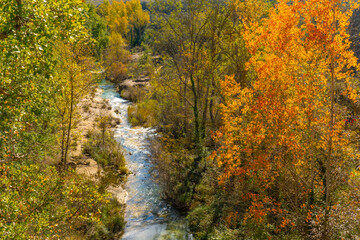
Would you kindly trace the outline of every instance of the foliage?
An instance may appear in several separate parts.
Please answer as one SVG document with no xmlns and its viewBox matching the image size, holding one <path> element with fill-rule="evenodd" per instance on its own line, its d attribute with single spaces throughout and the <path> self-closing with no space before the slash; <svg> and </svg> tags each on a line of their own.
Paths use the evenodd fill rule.
<svg viewBox="0 0 360 240">
<path fill-rule="evenodd" d="M 80 235 L 85 236 L 93 226 L 105 224 L 111 229 L 112 220 L 106 220 L 103 216 L 109 196 L 101 191 L 95 183 L 74 173 L 71 169 L 67 170 L 48 166 L 49 161 L 58 166 L 59 159 L 66 166 L 73 136 L 72 131 L 78 122 L 77 107 L 80 99 L 93 89 L 96 77 L 92 72 L 98 67 L 92 57 L 94 48 L 99 52 L 103 45 L 94 42 L 86 28 L 86 23 L 96 40 L 104 40 L 104 25 L 91 8 L 81 0 L 38 1 L 34 0 L 5 0 L 0 3 L 0 138 L 1 186 L 0 235 L 5 239 L 60 239 Z M 113 225 L 122 226 L 120 219 L 123 212 L 117 211 L 118 224 Z M 87 14 L 91 15 L 88 19 Z"/>
<path fill-rule="evenodd" d="M 113 1 L 111 5 L 107 0 L 101 5 L 100 5 L 98 9 L 106 20 L 110 30 L 109 46 L 105 49 L 105 65 L 107 73 L 107 77 L 112 81 L 119 82 L 127 78 L 128 74 L 128 70 L 127 65 L 130 59 L 130 53 L 127 49 L 127 43 L 129 42 L 132 47 L 140 45 L 143 40 L 145 29 L 149 21 L 149 14 L 143 10 L 139 0 L 124 1 Z"/>
<path fill-rule="evenodd" d="M 89 155 L 103 167 L 111 166 L 115 168 L 116 170 L 120 170 L 122 173 L 126 172 L 125 165 L 125 160 L 123 154 L 120 149 L 119 144 L 110 132 L 104 132 L 104 134 L 100 132 L 91 131 L 87 133 L 88 140 L 84 147 L 84 153 Z"/>
<path fill-rule="evenodd" d="M 145 29 L 150 20 L 148 13 L 142 10 L 142 6 L 139 0 L 131 0 L 126 2 L 122 1 L 113 1 L 111 5 L 107 2 L 104 2 L 100 8 L 103 8 L 107 18 L 108 24 L 110 28 L 112 33 L 117 33 L 126 38 L 130 42 L 131 46 L 139 46 L 143 40 L 144 34 Z"/>
<path fill-rule="evenodd" d="M 128 110 L 128 114 L 129 122 L 134 126 L 154 127 L 157 123 L 156 118 L 157 109 L 156 111 L 157 104 L 157 100 L 149 99 L 133 106 L 129 106 Z"/>
<path fill-rule="evenodd" d="M 231 77 L 227 77 L 222 83 L 222 89 L 226 102 L 222 107 L 222 114 L 224 125 L 215 136 L 220 146 L 214 155 L 222 169 L 219 179 L 221 184 L 227 185 L 232 176 L 243 184 L 242 199 L 250 203 L 243 217 L 244 222 L 266 223 L 274 224 L 276 231 L 299 228 L 304 236 L 323 239 L 336 238 L 346 230 L 346 226 L 339 232 L 335 230 L 331 218 L 336 215 L 333 206 L 344 202 L 339 191 L 350 186 L 343 181 L 350 175 L 349 169 L 355 168 L 353 160 L 357 158 L 356 146 L 351 144 L 350 139 L 355 134 L 345 127 L 346 109 L 335 96 L 343 95 L 352 100 L 356 100 L 357 96 L 352 86 L 354 86 L 353 70 L 358 68 L 356 60 L 350 48 L 349 36 L 346 31 L 352 11 L 357 6 L 354 2 L 329 0 L 321 2 L 309 0 L 310 1 L 293 1 L 291 5 L 286 1 L 280 1 L 270 12 L 269 17 L 259 22 L 246 22 L 246 30 L 244 36 L 248 49 L 252 56 L 247 67 L 252 68 L 257 75 L 251 87 L 243 87 Z"/>
<path fill-rule="evenodd" d="M 127 172 L 123 155 L 112 133 L 108 131 L 109 117 L 98 118 L 99 132 L 90 131 L 83 151 L 101 164 L 105 174 L 99 174 L 97 185 L 69 170 L 65 171 L 74 134 L 73 130 L 80 118 L 77 107 L 80 99 L 92 90 L 97 79 L 94 73 L 100 69 L 95 60 L 104 61 L 107 78 L 118 83 L 130 77 L 142 82 L 144 73 L 152 78 L 150 90 L 134 87 L 121 92 L 123 96 L 135 102 L 128 110 L 129 121 L 134 125 L 155 126 L 157 131 L 152 142 L 153 163 L 164 191 L 164 198 L 185 212 L 195 239 L 355 239 L 360 235 L 358 206 L 359 200 L 358 142 L 360 125 L 356 121 L 360 111 L 358 94 L 359 83 L 356 75 L 359 69 L 356 58 L 350 48 L 356 49 L 356 16 L 351 13 L 360 6 L 356 0 L 281 0 L 277 1 L 257 0 L 228 1 L 178 0 L 155 1 L 150 4 L 152 27 L 145 31 L 150 22 L 150 14 L 143 10 L 139 0 L 104 2 L 96 8 L 79 0 L 38 1 L 34 0 L 2 0 L 0 7 L 0 191 L 0 235 L 7 239 L 60 239 L 80 235 L 93 239 L 118 239 L 124 226 L 123 206 L 103 192 L 111 184 L 117 184 Z M 140 46 L 145 40 L 152 47 L 138 58 L 130 54 L 130 47 Z M 65 168 L 49 167 L 46 162 L 60 160 Z M 351 16 L 353 24 L 348 28 Z"/>
<path fill-rule="evenodd" d="M 39 2 L 35 3 L 30 0 L 16 1 L 4 0 L 0 7 L 0 113 L 0 159 L 5 161 L 19 158 L 25 153 L 30 154 L 46 149 L 47 142 L 53 142 L 51 133 L 55 131 L 56 125 L 52 120 L 56 113 L 52 96 L 57 93 L 56 82 L 54 71 L 53 51 L 57 41 L 67 41 L 73 43 L 86 36 L 86 32 L 83 26 L 85 19 L 85 7 L 81 0 L 72 1 L 68 0 Z"/>
<path fill-rule="evenodd" d="M 304 238 L 323 239 L 351 238 L 358 234 L 357 219 L 352 224 L 344 219 L 344 215 L 357 216 L 355 199 L 358 199 L 358 188 L 350 177 L 354 175 L 358 156 L 358 124 L 353 122 L 359 112 L 357 95 L 358 83 L 355 74 L 358 67 L 356 58 L 351 50 L 347 26 L 353 10 L 358 7 L 355 1 L 277 1 L 234 1 L 222 4 L 204 1 L 169 1 L 150 3 L 152 24 L 149 33 L 154 54 L 160 54 L 161 66 L 156 69 L 152 87 L 151 98 L 157 101 L 156 116 L 158 124 L 158 134 L 152 145 L 155 166 L 159 172 L 159 181 L 163 186 L 165 197 L 176 206 L 188 210 L 188 219 L 195 237 L 201 239 L 264 239 L 273 237 L 279 239 L 300 239 Z M 135 107 L 128 110 L 130 119 L 137 124 L 141 116 L 133 118 L 139 108 Z M 206 163 L 202 161 L 211 149 L 217 149 Z M 213 141 L 209 138 L 211 130 L 215 130 Z"/>
<path fill-rule="evenodd" d="M 148 47 L 148 46 L 143 45 L 144 50 L 141 54 L 139 58 L 136 62 L 131 64 L 129 68 L 130 68 L 131 73 L 130 77 L 133 79 L 141 81 L 143 76 L 149 76 L 149 77 L 153 76 L 154 72 L 154 64 L 151 55 L 151 51 Z"/>
<path fill-rule="evenodd" d="M 125 226 L 124 215 L 124 209 L 123 205 L 113 198 L 109 203 L 102 207 L 102 212 L 101 217 L 102 225 L 98 224 L 92 229 L 88 235 L 88 239 L 92 239 L 96 240 L 101 239 L 112 239 L 120 237 Z"/>
<path fill-rule="evenodd" d="M 193 154 L 188 150 L 184 139 L 176 139 L 161 137 L 152 141 L 152 149 L 153 163 L 158 172 L 157 178 L 163 189 L 164 198 L 174 205 L 183 210 L 188 210 L 192 199 L 192 195 L 194 190 L 194 186 L 191 182 L 189 177 L 192 172 L 190 168 L 194 160 Z"/>
<path fill-rule="evenodd" d="M 206 238 L 209 231 L 211 231 L 213 226 L 214 210 L 211 206 L 199 206 L 191 211 L 187 218 L 190 220 L 190 226 L 196 239 L 204 239 Z"/>
<path fill-rule="evenodd" d="M 127 78 L 128 69 L 127 68 L 127 64 L 130 59 L 130 52 L 126 48 L 127 46 L 124 39 L 122 37 L 120 33 L 112 32 L 109 39 L 109 44 L 105 51 L 104 64 L 106 68 L 106 72 L 107 76 L 110 80 L 115 82 L 119 82 Z"/>
<path fill-rule="evenodd" d="M 53 88 L 59 89 L 54 99 L 56 104 L 56 108 L 59 120 L 59 135 L 58 137 L 61 150 L 61 162 L 66 167 L 71 138 L 72 136 L 72 129 L 74 129 L 78 118 L 78 107 L 79 101 L 91 92 L 95 86 L 96 78 L 92 72 L 95 67 L 95 62 L 93 58 L 89 56 L 90 50 L 87 42 L 79 42 L 75 45 L 68 45 L 59 43 L 55 52 L 55 56 L 58 61 L 55 70 L 56 85 Z"/>
<path fill-rule="evenodd" d="M 42 165 L 23 162 L 13 162 L 15 163 L 1 164 L 1 184 L 3 187 L 1 190 L 0 233 L 3 239 L 33 239 L 42 238 L 55 239 L 64 238 L 78 231 L 85 233 L 92 224 L 96 223 L 101 223 L 101 212 L 98 208 L 107 202 L 108 194 L 99 193 L 95 184 L 87 179 L 70 172 L 65 176 L 61 176 L 54 167 L 50 167 Z"/>
<path fill-rule="evenodd" d="M 118 186 L 124 178 L 121 175 L 127 174 L 127 169 L 125 165 L 125 159 L 119 144 L 114 137 L 112 132 L 109 131 L 109 116 L 103 116 L 98 119 L 98 124 L 101 132 L 91 131 L 87 133 L 87 141 L 84 146 L 83 153 L 88 155 L 101 165 L 103 173 L 102 173 L 97 176 L 99 191 L 105 192 L 108 187 L 113 185 Z M 89 231 L 88 236 L 89 239 L 112 239 L 120 237 L 125 226 L 124 213 L 124 205 L 119 203 L 116 199 L 112 198 L 108 204 L 101 206 L 101 216 L 100 218 L 102 223 L 96 225 Z"/>
<path fill-rule="evenodd" d="M 104 51 L 108 44 L 109 40 L 109 36 L 110 34 L 107 27 L 107 23 L 106 19 L 102 17 L 98 14 L 94 5 L 90 4 L 88 6 L 88 11 L 87 15 L 86 24 L 85 24 L 90 33 L 91 33 L 91 37 L 96 41 L 95 46 L 96 44 L 94 56 L 95 55 L 97 59 L 102 59 L 102 56 Z"/>
<path fill-rule="evenodd" d="M 245 70 L 245 63 L 249 58 L 241 33 L 243 29 L 241 22 L 237 19 L 239 12 L 232 3 L 213 2 L 200 1 L 156 1 L 149 6 L 153 14 L 152 30 L 149 35 L 155 37 L 152 46 L 155 54 L 160 54 L 161 66 L 156 69 L 151 83 L 152 87 L 152 98 L 158 102 L 157 111 L 157 119 L 159 123 L 160 146 L 159 147 L 163 153 L 158 161 L 163 163 L 155 165 L 167 174 L 172 176 L 164 176 L 165 191 L 171 191 L 167 195 L 182 208 L 188 209 L 192 203 L 196 187 L 200 182 L 206 168 L 205 160 L 209 149 L 213 147 L 214 143 L 211 138 L 211 132 L 218 129 L 221 124 L 219 105 L 223 100 L 223 94 L 219 91 L 220 87 L 219 82 L 227 74 L 234 74 L 237 81 L 244 86 L 249 86 L 248 74 Z M 181 146 L 184 150 L 177 148 Z"/>
<path fill-rule="evenodd" d="M 135 103 L 139 103 L 143 101 L 145 101 L 149 98 L 148 95 L 148 90 L 146 87 L 142 86 L 135 86 L 137 85 L 133 86 L 127 87 L 121 90 L 121 97 L 125 99 Z"/>
</svg>

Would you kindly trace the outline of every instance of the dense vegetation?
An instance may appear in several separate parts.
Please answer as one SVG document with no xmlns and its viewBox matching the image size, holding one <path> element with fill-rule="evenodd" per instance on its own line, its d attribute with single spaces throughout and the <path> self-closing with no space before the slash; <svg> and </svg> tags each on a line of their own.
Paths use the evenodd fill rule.
<svg viewBox="0 0 360 240">
<path fill-rule="evenodd" d="M 358 93 L 359 84 L 357 74 L 359 66 L 353 51 L 358 49 L 357 42 L 356 15 L 350 19 L 354 10 L 359 7 L 356 1 L 264 1 L 181 1 L 169 0 L 165 1 L 155 1 L 149 5 L 151 25 L 147 31 L 145 55 L 150 47 L 153 56 L 150 62 L 153 68 L 150 92 L 128 111 L 131 123 L 155 126 L 159 133 L 152 143 L 153 161 L 159 173 L 159 183 L 163 185 L 164 197 L 175 206 L 185 211 L 195 238 L 200 239 L 354 239 L 359 236 L 358 187 Z"/>
<path fill-rule="evenodd" d="M 0 5 L 0 166 L 1 183 L 0 196 L 0 239 L 58 239 L 73 238 L 112 239 L 121 232 L 124 225 L 123 206 L 115 201 L 105 190 L 111 181 L 106 179 L 97 183 L 83 175 L 79 175 L 70 167 L 77 164 L 72 153 L 77 144 L 79 133 L 73 132 L 81 119 L 79 105 L 82 98 L 90 94 L 96 88 L 99 77 L 101 51 L 107 46 L 108 36 L 107 22 L 94 12 L 94 7 L 86 4 L 81 0 L 40 1 L 22 0 L 3 0 Z M 101 154 L 102 159 L 94 159 L 100 162 L 110 159 L 106 164 L 122 173 L 126 172 L 124 160 L 120 149 L 106 126 L 101 135 L 107 140 L 100 143 L 93 136 L 87 145 L 87 149 L 97 149 L 89 155 Z"/>
<path fill-rule="evenodd" d="M 122 153 L 108 128 L 108 118 L 98 119 L 98 131 L 90 131 L 82 152 L 95 159 L 106 173 L 96 183 L 70 169 L 69 165 L 75 128 L 80 118 L 78 110 L 79 102 L 95 88 L 100 70 L 104 68 L 106 78 L 121 86 L 123 96 L 134 102 L 128 111 L 130 124 L 156 127 L 157 133 L 151 141 L 152 159 L 165 199 L 185 213 L 195 239 L 356 239 L 360 236 L 359 207 L 359 133 L 358 28 L 359 3 L 354 0 L 278 0 L 207 1 L 203 0 L 156 0 L 146 5 L 149 10 L 144 10 L 140 1 L 102 1 L 96 6 L 73 0 L 47 1 L 5 0 L 0 7 L 0 164 L 1 179 L 0 235 L 8 239 L 57 238 L 84 236 L 91 239 L 112 239 L 118 237 L 124 225 L 122 205 L 113 200 L 105 190 L 108 185 L 127 172 Z M 134 87 L 120 85 L 131 78 Z M 150 84 L 141 84 L 150 78 Z"/>
</svg>

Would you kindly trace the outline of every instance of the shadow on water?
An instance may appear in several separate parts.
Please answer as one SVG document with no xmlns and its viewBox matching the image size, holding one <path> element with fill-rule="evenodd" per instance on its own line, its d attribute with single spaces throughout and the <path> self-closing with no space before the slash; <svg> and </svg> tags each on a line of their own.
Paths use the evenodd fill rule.
<svg viewBox="0 0 360 240">
<path fill-rule="evenodd" d="M 128 198 L 126 204 L 125 220 L 127 221 L 122 239 L 123 240 L 185 240 L 193 239 L 188 230 L 186 219 L 168 204 L 161 199 L 160 187 L 156 183 L 151 173 L 151 163 L 149 159 L 150 154 L 149 149 L 149 144 L 146 139 L 155 133 L 154 129 L 139 127 L 131 127 L 127 118 L 127 109 L 131 104 L 129 101 L 122 99 L 115 89 L 113 85 L 104 81 L 100 86 L 104 91 L 101 97 L 108 99 L 112 108 L 119 111 L 118 117 L 122 121 L 115 131 L 115 136 L 126 152 L 125 157 L 128 169 L 133 173 L 128 177 L 125 187 L 128 193 Z"/>
</svg>

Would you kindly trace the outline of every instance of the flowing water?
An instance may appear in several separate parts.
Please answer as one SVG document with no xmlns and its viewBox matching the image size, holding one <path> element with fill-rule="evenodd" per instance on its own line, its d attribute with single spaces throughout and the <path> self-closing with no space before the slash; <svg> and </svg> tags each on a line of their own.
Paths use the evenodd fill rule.
<svg viewBox="0 0 360 240">
<path fill-rule="evenodd" d="M 104 82 L 101 86 L 104 90 L 102 97 L 108 99 L 113 109 L 119 111 L 118 116 L 122 123 L 115 129 L 115 136 L 117 140 L 122 146 L 126 153 L 125 157 L 128 169 L 132 172 L 128 177 L 125 187 L 128 193 L 126 207 L 125 220 L 127 221 L 123 235 L 121 239 L 126 240 L 150 240 L 154 239 L 179 240 L 184 240 L 193 239 L 191 235 L 188 231 L 186 220 L 174 209 L 161 199 L 161 190 L 151 173 L 152 167 L 150 160 L 149 144 L 147 138 L 154 134 L 154 129 L 139 127 L 132 127 L 128 121 L 127 116 L 127 110 L 131 103 L 126 100 L 122 99 L 111 84 Z"/>
</svg>

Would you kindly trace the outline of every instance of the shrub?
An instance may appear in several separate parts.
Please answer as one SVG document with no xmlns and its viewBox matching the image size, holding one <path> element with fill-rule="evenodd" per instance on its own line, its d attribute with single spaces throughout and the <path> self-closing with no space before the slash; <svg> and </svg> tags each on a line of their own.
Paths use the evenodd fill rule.
<svg viewBox="0 0 360 240">
<path fill-rule="evenodd" d="M 119 239 L 121 235 L 125 225 L 124 214 L 124 206 L 114 199 L 112 199 L 109 203 L 103 206 L 101 210 L 102 213 L 101 218 L 102 223 L 95 226 L 90 232 L 88 238 L 96 240 L 101 239 Z"/>
<path fill-rule="evenodd" d="M 140 102 L 141 102 L 144 100 L 145 100 L 148 90 L 143 86 L 132 86 L 134 87 L 129 87 L 122 90 L 120 94 L 122 98 L 123 98 L 130 101 L 135 103 Z"/>
<path fill-rule="evenodd" d="M 208 206 L 201 206 L 194 209 L 194 210 L 190 212 L 187 218 L 188 218 L 190 227 L 194 234 L 197 240 L 198 239 L 205 239 L 208 233 L 211 229 L 212 228 L 213 220 L 214 212 L 213 214 L 214 209 L 212 209 Z"/>
<path fill-rule="evenodd" d="M 104 168 L 111 166 L 117 169 L 122 169 L 122 172 L 125 165 L 125 160 L 119 144 L 114 138 L 113 135 L 108 132 L 103 133 L 92 131 L 87 133 L 88 140 L 84 146 L 83 153 L 90 156 Z"/>
<path fill-rule="evenodd" d="M 212 240 L 222 240 L 239 239 L 243 239 L 243 234 L 241 230 L 242 229 L 230 229 L 225 227 L 221 229 L 216 229 L 215 232 L 211 235 L 209 239 Z"/>
<path fill-rule="evenodd" d="M 157 109 L 157 101 L 152 99 L 148 99 L 148 100 L 142 102 L 138 104 L 130 106 L 128 109 L 128 114 L 129 122 L 134 126 L 154 127 L 157 123 L 156 117 Z"/>
<path fill-rule="evenodd" d="M 2 187 L 0 190 L 1 199 L 0 204 L 0 236 L 4 239 L 64 239 L 69 236 L 81 234 L 83 236 L 92 224 L 102 224 L 101 216 L 102 212 L 98 210 L 106 204 L 110 195 L 105 193 L 100 193 L 95 183 L 71 171 L 61 174 L 60 175 L 54 167 L 24 161 L 4 164 L 0 164 L 0 184 Z"/>
</svg>

